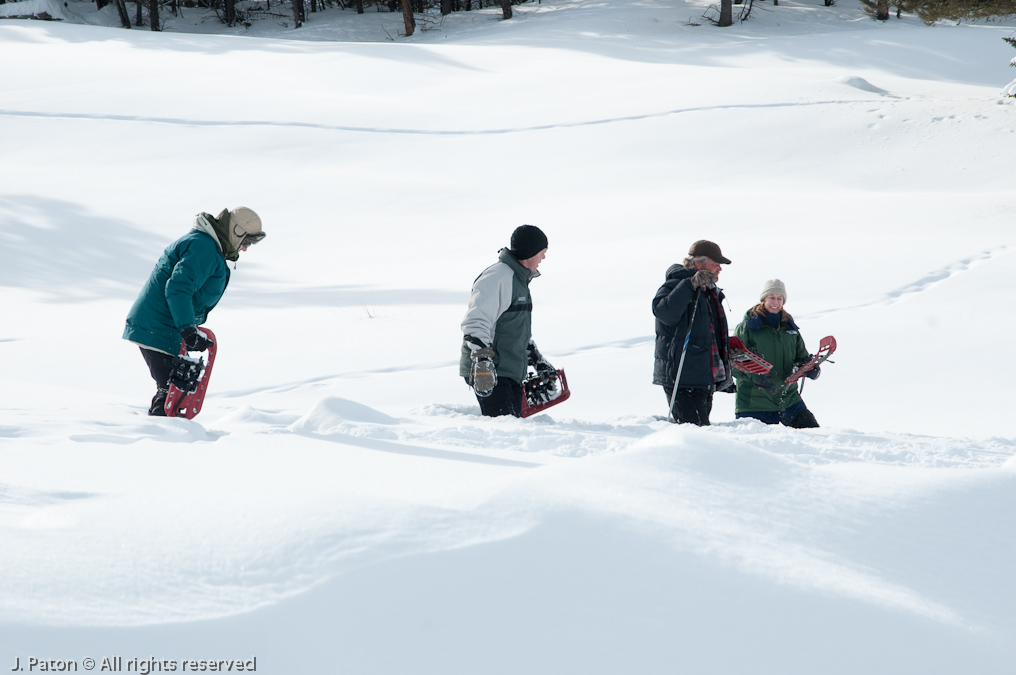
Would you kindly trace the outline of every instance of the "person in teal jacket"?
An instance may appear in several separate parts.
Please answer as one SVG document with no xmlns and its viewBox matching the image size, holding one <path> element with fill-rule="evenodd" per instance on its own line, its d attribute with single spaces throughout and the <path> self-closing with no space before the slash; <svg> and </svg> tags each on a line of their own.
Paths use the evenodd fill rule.
<svg viewBox="0 0 1016 675">
<path fill-rule="evenodd" d="M 165 416 L 164 408 L 174 356 L 178 355 L 183 344 L 191 351 L 205 351 L 212 343 L 198 327 L 205 322 L 209 313 L 219 302 L 229 282 L 230 272 L 226 262 L 238 260 L 239 254 L 265 237 L 260 218 L 252 209 L 238 207 L 213 216 L 205 212 L 195 216 L 191 231 L 167 247 L 128 313 L 123 338 L 138 345 L 158 388 L 147 414 L 154 416 Z"/>
<path fill-rule="evenodd" d="M 785 284 L 777 278 L 766 282 L 760 295 L 760 303 L 746 312 L 744 318 L 734 331 L 748 349 L 753 350 L 772 365 L 770 373 L 763 377 L 750 375 L 735 369 L 734 374 L 737 385 L 735 408 L 735 418 L 755 418 L 767 424 L 781 423 L 794 428 L 810 428 L 819 426 L 815 417 L 803 402 L 796 382 L 788 386 L 783 383 L 796 367 L 808 361 L 810 357 L 798 328 L 791 315 L 784 308 L 787 296 Z M 821 370 L 817 367 L 805 376 L 816 380 Z"/>
</svg>

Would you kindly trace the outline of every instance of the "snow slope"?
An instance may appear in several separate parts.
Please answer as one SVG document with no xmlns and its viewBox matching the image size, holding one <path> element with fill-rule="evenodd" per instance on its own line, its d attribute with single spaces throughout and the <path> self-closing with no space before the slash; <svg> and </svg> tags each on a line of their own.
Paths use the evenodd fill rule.
<svg viewBox="0 0 1016 675">
<path fill-rule="evenodd" d="M 996 354 L 1014 329 L 1013 102 L 999 94 L 1008 79 L 1010 25 L 923 26 L 911 18 L 875 24 L 850 1 L 831 8 L 806 1 L 757 6 L 751 21 L 725 30 L 698 24 L 706 5 L 655 1 L 553 0 L 516 7 L 517 19 L 500 23 L 494 10 L 453 15 L 444 25 L 392 42 L 378 28 L 386 16 L 328 10 L 299 31 L 265 25 L 228 35 L 141 31 L 63 23 L 0 21 L 0 293 L 0 529 L 0 662 L 90 658 L 251 659 L 269 673 L 1009 673 L 1015 644 L 1013 387 Z M 803 393 L 823 428 L 800 432 L 734 420 L 732 397 L 717 395 L 710 429 L 672 427 L 660 388 L 652 386 L 652 297 L 666 270 L 699 237 L 716 240 L 733 262 L 720 277 L 733 326 L 767 279 L 780 277 L 809 346 L 831 333 L 840 344 L 835 360 Z M 125 313 L 162 249 L 188 229 L 192 214 L 243 203 L 261 213 L 269 237 L 242 257 L 210 323 L 222 345 L 205 411 L 192 422 L 145 416 L 152 386 L 136 348 L 119 339 Z M 551 242 L 535 292 L 534 336 L 549 359 L 568 371 L 572 400 L 530 420 L 485 420 L 456 372 L 459 327 L 470 283 L 523 221 L 542 226 Z M 83 2 L 64 9 L 98 25 Z"/>
</svg>

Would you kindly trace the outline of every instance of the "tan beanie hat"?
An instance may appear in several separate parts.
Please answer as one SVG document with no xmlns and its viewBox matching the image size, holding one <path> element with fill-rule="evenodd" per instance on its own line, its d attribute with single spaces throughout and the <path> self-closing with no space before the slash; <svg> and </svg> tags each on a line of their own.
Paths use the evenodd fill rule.
<svg viewBox="0 0 1016 675">
<path fill-rule="evenodd" d="M 257 234 L 262 232 L 262 223 L 260 218 L 252 209 L 241 206 L 230 210 L 230 221 L 235 229 L 237 228 L 246 234 Z"/>
<path fill-rule="evenodd" d="M 766 281 L 760 294 L 760 301 L 764 301 L 765 298 L 770 295 L 775 294 L 782 295 L 785 304 L 788 299 L 785 285 L 780 279 L 774 279 Z"/>
<path fill-rule="evenodd" d="M 250 208 L 241 206 L 229 210 L 229 230 L 230 242 L 234 249 L 238 249 L 246 235 L 256 235 L 263 234 L 261 218 Z"/>
</svg>

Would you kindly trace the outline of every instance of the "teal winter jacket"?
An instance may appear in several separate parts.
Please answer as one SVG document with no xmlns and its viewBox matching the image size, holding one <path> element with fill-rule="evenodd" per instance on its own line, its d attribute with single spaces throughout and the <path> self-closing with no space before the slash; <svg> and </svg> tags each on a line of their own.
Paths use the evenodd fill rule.
<svg viewBox="0 0 1016 675">
<path fill-rule="evenodd" d="M 208 313 L 217 305 L 228 284 L 230 273 L 218 243 L 209 233 L 195 229 L 167 247 L 131 309 L 127 317 L 123 338 L 144 347 L 175 355 L 179 352 L 182 342 L 181 330 L 189 326 L 201 325 L 206 321 Z"/>
<path fill-rule="evenodd" d="M 737 385 L 735 412 L 768 412 L 781 411 L 801 401 L 797 383 L 787 386 L 782 383 L 793 371 L 795 361 L 809 356 L 798 328 L 789 314 L 784 313 L 779 329 L 774 327 L 753 309 L 748 311 L 740 324 L 736 327 L 735 332 L 747 348 L 757 350 L 760 355 L 773 366 L 768 378 L 777 388 L 776 393 L 770 394 L 754 384 L 761 377 L 746 374 L 737 370 L 733 372 Z"/>
</svg>

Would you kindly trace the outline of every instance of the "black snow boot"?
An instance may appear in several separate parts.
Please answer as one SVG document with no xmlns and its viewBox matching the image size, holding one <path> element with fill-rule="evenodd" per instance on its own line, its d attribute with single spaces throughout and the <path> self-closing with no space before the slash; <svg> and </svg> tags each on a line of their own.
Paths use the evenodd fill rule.
<svg viewBox="0 0 1016 675">
<path fill-rule="evenodd" d="M 802 429 L 803 428 L 817 428 L 820 426 L 812 412 L 806 408 L 790 421 L 785 421 L 781 420 L 783 424 L 792 428 Z"/>
</svg>

